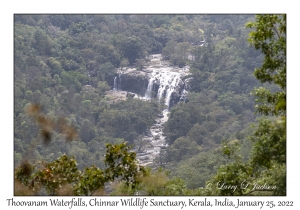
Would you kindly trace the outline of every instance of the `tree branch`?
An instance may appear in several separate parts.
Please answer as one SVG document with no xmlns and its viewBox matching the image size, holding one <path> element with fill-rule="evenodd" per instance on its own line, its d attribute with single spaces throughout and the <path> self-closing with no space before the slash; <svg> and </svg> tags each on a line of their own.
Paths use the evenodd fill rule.
<svg viewBox="0 0 300 210">
<path fill-rule="evenodd" d="M 272 23 L 272 27 L 276 33 L 279 39 L 281 38 L 281 37 L 276 27 L 275 27 L 271 17 L 269 15 L 270 22 Z"/>
</svg>

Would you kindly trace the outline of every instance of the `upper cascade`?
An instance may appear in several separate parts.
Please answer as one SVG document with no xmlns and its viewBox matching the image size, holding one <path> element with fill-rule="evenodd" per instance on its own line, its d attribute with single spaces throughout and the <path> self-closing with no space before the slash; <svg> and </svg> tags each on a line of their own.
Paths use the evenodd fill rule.
<svg viewBox="0 0 300 210">
<path fill-rule="evenodd" d="M 163 60 L 161 54 L 155 54 L 149 56 L 147 65 L 142 70 L 138 70 L 134 68 L 123 68 L 118 70 L 118 75 L 115 76 L 114 81 L 114 86 L 113 90 L 123 90 L 136 93 L 140 99 L 149 100 L 153 98 L 157 98 L 159 102 L 164 103 L 169 109 L 180 101 L 185 101 L 185 96 L 188 91 L 188 80 L 183 80 L 183 77 L 189 74 L 189 65 L 181 68 L 174 66 L 170 66 L 170 62 Z"/>
<path fill-rule="evenodd" d="M 149 82 L 147 90 L 145 96 L 146 99 L 149 99 L 149 94 L 150 96 L 152 95 L 148 93 L 148 91 L 153 92 L 151 91 L 156 92 L 156 91 L 153 87 L 153 83 L 157 84 L 158 88 L 156 95 L 156 98 L 161 102 L 164 97 L 165 99 L 165 104 L 168 108 L 170 102 L 172 93 L 177 93 L 179 94 L 183 91 L 181 91 L 182 87 L 179 86 L 183 84 L 183 82 L 181 79 L 181 75 L 177 72 L 173 72 L 171 67 L 165 67 L 153 71 L 149 80 Z"/>
</svg>

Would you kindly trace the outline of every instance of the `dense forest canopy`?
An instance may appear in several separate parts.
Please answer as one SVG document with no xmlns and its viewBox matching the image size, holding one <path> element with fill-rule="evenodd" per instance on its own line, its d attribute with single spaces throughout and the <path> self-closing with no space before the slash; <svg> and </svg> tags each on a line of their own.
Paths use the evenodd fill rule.
<svg viewBox="0 0 300 210">
<path fill-rule="evenodd" d="M 14 19 L 14 156 L 16 187 L 15 194 L 60 194 L 91 195 L 108 193 L 113 194 L 132 195 L 137 193 L 151 195 L 285 195 L 286 153 L 286 122 L 285 118 L 286 102 L 286 22 L 285 15 L 198 15 L 194 14 L 180 15 L 137 14 L 95 15 L 64 15 L 60 14 L 48 15 L 27 15 L 15 14 Z M 148 57 L 153 54 L 160 54 L 173 66 L 190 68 L 188 100 L 172 107 L 163 131 L 169 146 L 158 155 L 150 169 L 138 166 L 135 162 L 135 154 L 127 147 L 139 144 L 163 108 L 158 100 L 143 101 L 129 96 L 123 101 L 113 101 L 105 94 L 112 89 L 118 68 L 131 67 L 142 71 Z M 204 189 L 208 183 L 216 183 L 221 180 L 235 185 L 246 179 L 251 184 L 256 179 L 260 185 L 266 182 L 273 186 L 277 186 L 276 190 L 257 191 L 241 190 L 233 191 L 214 189 Z M 106 186 L 105 183 L 118 180 L 119 184 L 113 188 Z M 51 174 L 68 181 L 56 184 Z M 34 182 L 41 190 L 32 192 Z M 69 170 L 70 174 L 60 177 L 64 170 Z"/>
</svg>

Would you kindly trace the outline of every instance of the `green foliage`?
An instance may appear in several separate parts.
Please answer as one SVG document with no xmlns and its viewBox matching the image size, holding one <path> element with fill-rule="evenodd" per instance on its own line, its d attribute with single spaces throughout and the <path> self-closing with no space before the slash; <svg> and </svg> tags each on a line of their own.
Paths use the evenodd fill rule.
<svg viewBox="0 0 300 210">
<path fill-rule="evenodd" d="M 83 173 L 80 174 L 79 179 L 75 187 L 74 188 L 74 195 L 84 195 L 86 196 L 93 195 L 96 190 L 101 189 L 103 188 L 106 181 L 107 181 L 105 176 L 102 170 L 101 170 L 95 166 L 91 166 L 93 167 L 87 167 L 85 168 Z"/>
<path fill-rule="evenodd" d="M 264 114 L 262 115 L 267 115 L 271 114 L 276 116 L 280 115 L 284 115 L 286 112 L 286 93 L 285 91 L 273 93 L 271 93 L 271 91 L 266 89 L 262 87 L 258 88 L 257 88 L 253 90 L 254 95 L 258 98 L 254 101 L 258 104 L 255 107 L 259 113 Z"/>
<path fill-rule="evenodd" d="M 65 155 L 64 155 L 55 161 L 47 164 L 41 169 L 34 174 L 33 175 L 34 184 L 40 185 L 44 187 L 49 195 L 56 195 L 59 187 L 61 188 L 65 183 L 73 183 L 77 178 L 78 174 L 78 170 L 76 160 Z"/>
<path fill-rule="evenodd" d="M 257 129 L 254 133 L 252 137 L 253 142 L 254 142 L 253 146 L 252 163 L 255 165 L 253 166 L 270 168 L 273 163 L 275 162 L 279 164 L 286 164 L 286 122 L 285 117 L 281 119 L 277 119 L 272 122 L 266 119 L 261 119 Z"/>
<path fill-rule="evenodd" d="M 166 134 L 168 135 L 169 139 L 169 143 L 171 143 L 172 144 L 177 138 L 181 136 L 185 136 L 188 132 L 189 130 L 192 126 L 190 118 L 190 113 L 186 111 L 180 110 L 172 111 L 171 112 L 170 117 L 165 127 Z"/>
<path fill-rule="evenodd" d="M 197 123 L 195 124 L 194 124 L 192 128 L 189 131 L 187 135 L 187 137 L 191 140 L 195 142 L 197 142 L 198 145 L 200 145 L 204 142 L 202 142 L 203 137 L 207 134 L 207 132 L 206 128 L 202 126 L 198 123 Z"/>
<path fill-rule="evenodd" d="M 48 64 L 52 71 L 52 75 L 58 74 L 59 75 L 61 74 L 62 70 L 63 70 L 60 62 L 54 58 L 52 57 L 50 57 L 48 61 Z"/>
<path fill-rule="evenodd" d="M 129 151 L 130 148 L 124 143 L 117 145 L 107 144 L 107 148 L 105 160 L 105 163 L 107 167 L 104 171 L 95 166 L 87 167 L 82 171 L 78 170 L 77 163 L 75 159 L 64 154 L 56 160 L 50 163 L 40 162 L 38 164 L 32 165 L 27 161 L 23 162 L 19 167 L 15 168 L 15 179 L 21 182 L 27 187 L 38 194 L 43 187 L 48 195 L 59 195 L 63 194 L 72 195 L 93 195 L 97 190 L 101 189 L 103 190 L 105 183 L 107 183 L 115 180 L 122 181 L 128 186 L 134 188 L 139 182 L 139 178 L 144 175 L 146 171 L 143 167 L 137 165 L 135 153 Z M 65 186 L 69 186 L 71 190 L 70 192 L 64 192 L 67 187 Z"/>
<path fill-rule="evenodd" d="M 102 82 L 104 81 L 99 81 L 97 84 L 97 88 L 99 92 L 99 95 L 102 96 L 104 95 L 106 91 L 110 90 L 110 87 L 106 81 Z"/>
<path fill-rule="evenodd" d="M 87 77 L 80 73 L 75 71 L 71 71 L 67 72 L 68 71 L 63 71 L 61 74 L 61 78 L 64 85 L 68 87 L 71 87 L 69 86 L 73 85 L 75 86 L 77 90 L 81 90 L 83 84 L 85 84 L 87 80 L 88 81 Z"/>
<path fill-rule="evenodd" d="M 242 158 L 241 157 L 237 152 L 239 151 L 240 147 L 240 143 L 236 138 L 235 140 L 229 141 L 224 142 L 222 146 L 222 153 L 228 158 L 234 159 L 238 161 Z"/>
<path fill-rule="evenodd" d="M 129 185 L 133 187 L 133 188 L 137 185 L 138 181 L 138 177 L 141 175 L 140 172 L 144 173 L 144 169 L 142 166 L 138 166 L 136 163 L 136 154 L 133 152 L 129 152 L 129 149 L 127 145 L 126 147 L 126 143 L 121 143 L 123 144 L 116 145 L 106 144 L 107 150 L 105 158 L 105 163 L 108 168 L 104 171 L 107 175 L 108 179 L 112 181 L 117 178 L 120 178 L 120 180 L 124 181 L 126 185 Z"/>
<path fill-rule="evenodd" d="M 286 195 L 286 100 L 286 43 L 285 39 L 286 27 L 286 15 L 256 15 L 256 22 L 248 23 L 246 26 L 257 29 L 250 33 L 249 42 L 257 49 L 261 49 L 265 57 L 261 68 L 256 68 L 254 74 L 257 79 L 264 83 L 268 82 L 279 86 L 280 91 L 273 93 L 271 91 L 261 87 L 254 90 L 254 94 L 258 98 L 256 108 L 258 112 L 266 116 L 275 114 L 276 118 L 272 120 L 265 118 L 261 119 L 257 128 L 251 137 L 253 142 L 252 153 L 248 162 L 244 162 L 234 153 L 236 145 L 225 145 L 222 152 L 230 158 L 233 154 L 234 162 L 221 167 L 218 171 L 217 175 L 212 179 L 214 183 L 221 182 L 231 185 L 240 185 L 245 180 L 250 183 L 252 183 L 252 187 L 240 188 L 234 192 L 226 189 L 220 190 L 215 189 L 217 194 L 224 195 L 246 195 L 250 194 L 261 195 Z M 269 187 L 263 188 L 256 188 L 255 185 L 266 185 Z"/>
<path fill-rule="evenodd" d="M 135 62 L 136 59 L 141 58 L 145 55 L 144 53 L 142 41 L 139 37 L 132 35 L 134 36 L 132 36 L 117 35 L 113 37 L 113 42 L 122 53 L 123 57 L 124 57 L 128 60 L 131 65 Z"/>
<path fill-rule="evenodd" d="M 206 187 L 206 182 L 215 175 L 219 167 L 226 163 L 227 161 L 220 153 L 218 149 L 213 149 L 208 151 L 200 151 L 195 155 L 188 159 L 182 160 L 177 164 L 170 164 L 171 167 L 168 167 L 171 172 L 171 176 L 178 177 L 183 179 L 188 189 L 196 189 L 201 187 L 204 188 Z"/>
<path fill-rule="evenodd" d="M 167 46 L 162 49 L 162 54 L 166 60 L 167 59 L 170 60 L 173 65 L 176 65 L 182 68 L 182 67 L 186 65 L 188 61 L 189 52 L 191 47 L 189 43 L 187 42 L 179 43 L 173 42 L 175 41 L 171 41 L 166 44 L 166 45 Z"/>
<path fill-rule="evenodd" d="M 99 66 L 99 70 L 97 76 L 104 81 L 108 78 L 111 78 L 116 72 L 115 68 L 114 67 L 110 62 L 103 64 Z"/>
<path fill-rule="evenodd" d="M 261 82 L 269 82 L 274 81 L 274 83 L 280 85 L 283 90 L 287 84 L 285 83 L 286 63 L 286 15 L 256 15 L 256 22 L 251 22 L 247 24 L 247 27 L 256 29 L 256 31 L 252 31 L 249 35 L 249 42 L 257 49 L 261 49 L 264 55 L 265 55 L 264 62 L 261 68 L 258 69 L 254 72 Z M 274 71 L 279 75 L 272 75 Z"/>
<path fill-rule="evenodd" d="M 33 46 L 33 47 L 37 47 L 41 55 L 49 55 L 51 51 L 52 44 L 47 34 L 42 30 L 38 28 L 35 32 L 34 35 L 34 41 L 32 42 Z"/>
<path fill-rule="evenodd" d="M 38 192 L 43 186 L 49 195 L 57 195 L 59 188 L 60 188 L 67 183 L 71 183 L 75 182 L 79 174 L 77 166 L 76 160 L 65 155 L 63 155 L 58 159 L 50 163 L 41 162 L 34 166 L 27 162 L 22 163 L 19 167 L 15 169 L 15 178 L 20 181 L 26 186 L 27 186 L 33 190 Z"/>
<path fill-rule="evenodd" d="M 34 165 L 33 167 L 28 161 L 23 161 L 20 166 L 19 168 L 15 168 L 15 178 L 19 180 L 26 185 L 28 185 L 30 181 L 31 175 L 34 169 Z"/>
<path fill-rule="evenodd" d="M 134 99 L 128 99 L 119 103 L 112 104 L 110 109 L 105 110 L 99 115 L 100 120 L 98 124 L 99 128 L 104 128 L 105 130 L 110 132 L 110 135 L 116 138 L 123 138 L 128 142 L 132 143 L 135 138 L 139 135 L 145 133 L 147 128 L 148 128 L 154 123 L 155 117 L 158 113 L 158 103 L 154 102 L 147 103 L 140 100 Z"/>
<path fill-rule="evenodd" d="M 174 178 L 170 179 L 167 172 L 160 168 L 159 169 L 153 172 L 149 171 L 142 177 L 139 180 L 139 185 L 134 188 L 134 189 L 130 186 L 128 186 L 123 183 L 120 184 L 114 188 L 114 191 L 112 195 L 122 195 L 157 196 L 177 196 L 184 195 L 188 194 L 189 190 L 187 189 L 185 184 L 183 180 L 179 178 Z"/>
<path fill-rule="evenodd" d="M 69 33 L 72 35 L 78 34 L 79 33 L 86 32 L 92 28 L 85 22 L 80 22 L 78 23 L 72 23 L 69 29 Z"/>
<path fill-rule="evenodd" d="M 286 105 L 285 103 L 286 99 L 286 15 L 284 14 L 282 15 L 257 15 L 257 19 L 256 22 L 251 22 L 247 24 L 247 27 L 256 29 L 256 31 L 252 31 L 249 35 L 249 41 L 256 49 L 260 49 L 265 56 L 261 68 L 255 69 L 254 74 L 257 79 L 263 83 L 266 82 L 273 84 L 278 85 L 281 90 L 280 92 L 272 93 L 271 92 L 261 88 L 255 89 L 254 94 L 259 98 L 257 102 L 262 103 L 258 105 L 258 112 L 262 113 L 266 115 L 270 114 L 275 115 L 285 115 Z"/>
<path fill-rule="evenodd" d="M 249 190 L 248 187 L 244 189 L 244 187 L 239 187 L 245 183 L 245 180 L 249 181 L 249 175 L 250 175 L 252 171 L 252 167 L 248 164 L 246 163 L 235 162 L 224 165 L 219 168 L 217 173 L 212 180 L 212 181 L 207 183 L 209 186 L 213 184 L 212 191 L 212 195 L 230 196 L 243 195 L 247 194 Z M 227 186 L 231 186 L 232 187 L 227 188 L 226 187 L 222 188 L 222 184 L 226 185 Z M 238 186 L 235 190 L 231 188 L 233 187 L 232 186 Z"/>
<path fill-rule="evenodd" d="M 223 180 L 236 176 L 239 164 L 245 168 L 245 163 L 224 159 L 218 151 L 219 144 L 225 139 L 238 139 L 241 145 L 241 154 L 246 156 L 243 161 L 251 161 L 253 179 L 261 183 L 266 182 L 277 186 L 275 194 L 284 194 L 285 190 L 285 126 L 286 97 L 285 88 L 286 61 L 285 44 L 285 16 L 277 15 L 260 15 L 257 22 L 249 23 L 249 27 L 258 29 L 251 33 L 250 39 L 253 46 L 262 50 L 262 53 L 248 46 L 246 39 L 249 29 L 244 27 L 245 23 L 255 17 L 251 15 L 131 15 L 15 15 L 14 32 L 14 77 L 15 85 L 14 124 L 15 146 L 14 150 L 15 164 L 20 164 L 26 158 L 40 159 L 50 163 L 65 154 L 69 157 L 73 155 L 78 165 L 78 180 L 71 183 L 63 181 L 61 187 L 57 187 L 56 182 L 51 181 L 48 188 L 49 194 L 96 195 L 105 183 L 105 165 L 106 143 L 113 144 L 126 141 L 130 143 L 137 142 L 154 122 L 159 110 L 158 103 L 131 99 L 122 102 L 104 97 L 106 91 L 112 89 L 112 83 L 117 68 L 135 64 L 139 69 L 143 70 L 145 56 L 154 53 L 162 53 L 164 57 L 170 59 L 171 64 L 180 66 L 189 65 L 192 75 L 188 75 L 190 91 L 187 103 L 181 103 L 171 109 L 169 121 L 163 126 L 169 146 L 166 151 L 161 153 L 159 164 L 170 171 L 170 175 L 163 172 L 148 174 L 149 181 L 148 186 L 140 176 L 134 187 L 130 180 L 120 176 L 114 179 L 123 180 L 119 193 L 134 195 L 138 193 L 149 195 L 203 195 L 220 194 L 220 192 L 196 188 L 205 186 L 205 182 L 210 179 L 220 166 L 230 161 L 231 167 L 223 166 L 222 172 L 229 170 L 228 176 L 218 176 Z M 255 71 L 255 76 L 262 82 L 272 82 L 271 90 L 258 88 L 253 92 L 257 103 L 256 109 L 260 114 L 279 116 L 274 121 L 264 120 L 252 137 L 252 143 L 246 138 L 252 131 L 248 127 L 254 120 L 254 98 L 248 94 L 258 83 L 252 73 L 253 68 L 260 66 L 263 61 L 263 66 Z M 38 127 L 34 124 L 35 120 L 25 115 L 24 106 L 29 103 L 43 104 L 40 120 L 46 120 L 43 125 Z M 71 126 L 78 131 L 78 140 L 66 145 L 64 140 L 74 134 L 71 130 L 63 132 L 50 124 L 59 119 L 53 116 L 60 116 L 67 121 L 63 125 Z M 228 148 L 222 148 L 232 157 L 239 157 L 240 153 L 231 153 L 231 147 L 238 149 L 233 145 L 227 144 Z M 29 160 L 22 170 L 37 171 L 37 164 L 29 165 Z M 26 180 L 21 181 L 29 187 L 32 179 L 30 172 Z M 256 158 L 249 156 L 249 150 L 252 145 L 257 149 L 252 152 Z M 48 142 L 47 147 L 35 144 L 40 140 Z M 45 181 L 42 187 L 35 185 L 35 189 L 46 188 Z M 241 191 L 242 194 L 265 193 Z M 135 173 L 126 172 L 129 177 Z M 122 170 L 114 165 L 116 171 Z M 180 179 L 170 177 L 177 175 Z"/>
<path fill-rule="evenodd" d="M 252 164 L 257 167 L 265 167 L 269 170 L 273 164 L 282 169 L 285 169 L 286 161 L 286 15 L 258 15 L 255 23 L 249 23 L 247 27 L 252 27 L 256 28 L 256 31 L 250 34 L 250 43 L 257 49 L 261 49 L 261 50 L 265 56 L 262 67 L 255 70 L 254 75 L 255 73 L 256 78 L 262 82 L 268 82 L 279 86 L 280 91 L 273 93 L 262 88 L 258 89 L 254 91 L 259 103 L 257 109 L 257 111 L 265 115 L 274 115 L 278 117 L 271 122 L 270 120 L 261 120 L 257 129 L 253 136 L 254 144 Z M 280 185 L 279 190 L 274 191 L 274 194 L 284 195 L 286 192 L 285 188 L 286 184 L 283 180 L 286 174 L 279 170 L 278 176 L 283 178 L 279 179 Z"/>
<path fill-rule="evenodd" d="M 201 147 L 197 145 L 198 144 L 194 141 L 191 141 L 190 139 L 182 137 L 176 139 L 174 143 L 169 147 L 167 149 L 167 155 L 166 160 L 169 161 L 179 161 L 184 159 L 189 158 L 195 155 L 201 151 Z"/>
</svg>

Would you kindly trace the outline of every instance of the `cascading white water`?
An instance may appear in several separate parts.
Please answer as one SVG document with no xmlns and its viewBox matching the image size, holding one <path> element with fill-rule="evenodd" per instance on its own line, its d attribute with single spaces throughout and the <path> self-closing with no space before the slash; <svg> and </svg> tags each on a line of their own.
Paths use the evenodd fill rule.
<svg viewBox="0 0 300 210">
<path fill-rule="evenodd" d="M 155 78 L 151 77 L 149 80 L 146 92 L 145 93 L 145 99 L 151 99 L 153 87 L 154 82 Z"/>
<path fill-rule="evenodd" d="M 115 75 L 113 89 L 115 91 L 119 91 L 117 90 L 121 91 L 122 90 L 121 85 L 122 78 L 121 77 L 122 74 L 120 72 L 116 77 Z"/>
<path fill-rule="evenodd" d="M 160 103 L 164 96 L 165 98 L 165 104 L 167 105 L 167 109 L 163 110 L 159 116 L 156 121 L 157 123 L 152 126 L 150 130 L 151 137 L 147 136 L 143 138 L 151 143 L 151 148 L 148 148 L 145 152 L 137 153 L 137 157 L 141 164 L 144 165 L 151 164 L 157 155 L 160 153 L 161 149 L 165 149 L 168 146 L 165 141 L 165 137 L 163 134 L 163 129 L 164 123 L 168 120 L 169 106 L 172 93 L 175 92 L 178 87 L 181 80 L 181 76 L 179 72 L 172 71 L 173 69 L 169 67 L 162 67 L 157 69 L 153 69 L 152 73 L 151 73 L 144 99 L 151 100 L 154 83 L 158 84 L 159 88 L 157 93 L 157 97 Z"/>
<path fill-rule="evenodd" d="M 119 80 L 117 87 L 117 89 L 121 91 L 122 90 L 121 85 L 122 80 L 121 75 L 123 74 L 119 73 L 121 74 L 118 74 Z"/>
<path fill-rule="evenodd" d="M 113 88 L 114 91 L 117 91 L 118 87 L 117 89 L 117 75 L 114 79 L 114 83 Z"/>
<path fill-rule="evenodd" d="M 178 86 L 179 83 L 181 79 L 180 78 L 180 74 L 177 72 L 173 72 L 172 73 L 171 68 L 167 67 L 168 68 L 162 68 L 161 67 L 159 71 L 153 71 L 153 72 L 150 79 L 149 78 L 149 82 L 145 96 L 146 100 L 151 98 L 150 94 L 153 89 L 153 84 L 156 80 L 159 85 L 157 96 L 158 99 L 161 103 L 162 98 L 165 97 L 165 103 L 169 108 L 169 104 L 172 92 L 174 92 Z"/>
</svg>

